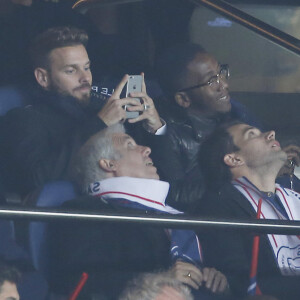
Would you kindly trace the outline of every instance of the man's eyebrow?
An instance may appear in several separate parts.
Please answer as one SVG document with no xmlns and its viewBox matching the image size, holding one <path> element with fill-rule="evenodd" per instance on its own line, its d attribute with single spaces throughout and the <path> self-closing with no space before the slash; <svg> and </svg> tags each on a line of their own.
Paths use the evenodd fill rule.
<svg viewBox="0 0 300 300">
<path fill-rule="evenodd" d="M 206 74 L 205 73 L 204 80 L 204 81 L 208 81 L 213 77 L 217 76 L 218 72 L 219 73 L 221 65 L 222 64 L 218 63 L 218 70 L 216 74 L 215 72 L 211 70 Z"/>
<path fill-rule="evenodd" d="M 7 297 L 9 298 L 5 298 L 5 300 L 17 300 L 17 298 L 13 297 Z"/>
<path fill-rule="evenodd" d="M 76 68 L 77 66 L 77 64 L 67 64 L 62 67 L 64 68 L 71 67 Z"/>
<path fill-rule="evenodd" d="M 76 67 L 80 65 L 77 64 L 67 64 L 62 67 L 64 68 L 69 67 L 78 68 Z M 88 61 L 83 65 L 90 65 L 91 63 L 92 62 Z"/>
<path fill-rule="evenodd" d="M 205 80 L 208 80 L 215 76 L 216 76 L 215 72 L 211 71 L 209 72 L 205 75 L 205 78 L 208 78 Z"/>
<path fill-rule="evenodd" d="M 132 139 L 130 136 L 126 135 L 127 136 L 122 136 L 121 141 L 124 143 L 128 142 L 127 141 Z"/>
</svg>

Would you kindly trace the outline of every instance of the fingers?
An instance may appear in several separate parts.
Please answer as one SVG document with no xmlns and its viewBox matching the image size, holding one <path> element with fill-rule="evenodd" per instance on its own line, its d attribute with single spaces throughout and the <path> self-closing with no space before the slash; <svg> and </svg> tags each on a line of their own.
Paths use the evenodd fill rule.
<svg viewBox="0 0 300 300">
<path fill-rule="evenodd" d="M 124 107 L 126 105 L 130 105 L 132 106 L 127 108 L 131 108 L 130 111 L 135 111 L 142 110 L 144 109 L 144 105 L 140 103 L 140 101 L 133 98 L 122 98 L 117 100 L 120 106 Z"/>
<path fill-rule="evenodd" d="M 298 167 L 300 164 L 300 147 L 296 145 L 289 145 L 283 148 L 283 149 L 287 154 L 288 160 L 292 160 Z"/>
<path fill-rule="evenodd" d="M 120 97 L 120 95 L 122 91 L 128 80 L 128 76 L 130 75 L 127 74 L 125 75 L 124 75 L 121 81 L 117 86 L 114 91 L 114 92 L 108 100 L 109 102 L 112 99 L 119 99 Z"/>
<path fill-rule="evenodd" d="M 192 264 L 180 261 L 177 261 L 172 268 L 171 271 L 175 278 L 180 281 L 196 289 L 198 289 L 205 281 L 205 287 L 214 293 L 221 293 L 225 292 L 228 288 L 228 283 L 225 275 L 213 268 L 205 268 L 201 271 L 199 268 Z"/>
<path fill-rule="evenodd" d="M 154 133 L 163 126 L 161 120 L 152 100 L 146 93 L 146 87 L 144 79 L 144 73 L 140 73 L 143 77 L 142 92 L 132 93 L 129 94 L 130 97 L 120 99 L 120 95 L 122 91 L 128 80 L 128 75 L 126 74 L 116 88 L 114 92 L 108 100 L 106 104 L 98 114 L 98 116 L 107 126 L 112 125 L 126 118 L 126 112 L 124 112 L 124 106 L 127 106 L 125 110 L 132 112 L 143 112 L 136 118 L 128 119 L 128 123 L 135 123 L 140 121 L 144 121 L 143 124 L 146 130 L 152 133 Z M 142 100 L 140 101 L 133 98 L 138 98 Z"/>
<path fill-rule="evenodd" d="M 183 283 L 197 290 L 201 285 L 201 283 L 195 282 L 197 281 L 193 279 L 195 275 L 196 274 L 192 274 L 194 273 L 192 272 L 186 274 L 190 274 L 190 276 L 184 275 L 180 275 L 177 277 L 177 281 L 178 280 Z"/>
<path fill-rule="evenodd" d="M 300 158 L 298 153 L 292 152 L 294 153 L 288 153 L 288 155 L 287 155 L 289 163 L 292 161 L 296 166 L 299 166 L 300 162 Z"/>
<path fill-rule="evenodd" d="M 228 285 L 225 275 L 213 268 L 204 268 L 203 271 L 203 279 L 205 283 L 205 287 L 210 290 L 214 293 L 221 293 L 225 291 L 227 289 Z"/>
<path fill-rule="evenodd" d="M 295 144 L 290 144 L 290 145 L 283 147 L 283 148 L 282 150 L 286 152 L 291 152 L 289 151 L 300 153 L 300 146 L 294 145 Z"/>
<path fill-rule="evenodd" d="M 125 98 L 123 99 L 112 99 L 106 103 L 103 107 L 98 113 L 98 117 L 108 126 L 118 123 L 120 121 L 124 120 L 126 117 L 126 111 L 124 110 L 124 106 L 127 105 L 132 105 L 137 107 L 142 106 L 139 102 L 134 99 L 130 98 Z"/>
<path fill-rule="evenodd" d="M 146 86 L 144 78 L 144 74 L 142 71 L 141 75 L 143 79 L 142 84 L 142 92 L 146 94 L 147 93 L 146 90 Z"/>
<path fill-rule="evenodd" d="M 142 111 L 143 113 L 141 114 L 136 118 L 128 120 L 129 123 L 135 123 L 143 120 L 145 128 L 150 132 L 154 133 L 160 128 L 163 126 L 159 115 L 155 107 L 152 99 L 146 94 L 142 92 L 140 93 L 133 93 L 129 95 L 132 97 L 137 97 L 141 99 L 142 99 L 143 103 L 141 107 L 137 108 L 130 108 L 127 110 L 132 111 Z"/>
<path fill-rule="evenodd" d="M 144 92 L 137 92 L 133 93 L 130 93 L 129 96 L 133 98 L 138 98 L 142 99 L 143 104 L 144 103 L 146 102 L 148 104 L 154 105 L 153 102 L 153 100 Z"/>
<path fill-rule="evenodd" d="M 229 285 L 226 277 L 223 273 L 222 275 L 222 278 L 219 285 L 219 290 L 218 288 L 217 293 L 224 293 L 224 292 L 229 290 Z"/>
<path fill-rule="evenodd" d="M 197 289 L 202 285 L 203 277 L 201 272 L 197 267 L 192 264 L 180 261 L 176 261 L 176 262 L 172 268 L 171 271 L 176 279 L 196 289 Z"/>
</svg>

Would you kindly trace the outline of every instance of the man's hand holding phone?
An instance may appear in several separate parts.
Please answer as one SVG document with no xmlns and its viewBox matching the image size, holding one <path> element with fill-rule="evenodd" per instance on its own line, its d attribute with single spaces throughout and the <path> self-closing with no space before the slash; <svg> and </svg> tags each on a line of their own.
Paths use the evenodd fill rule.
<svg viewBox="0 0 300 300">
<path fill-rule="evenodd" d="M 141 74 L 142 79 L 141 84 L 142 82 L 141 92 L 130 92 L 127 96 L 134 98 L 139 98 L 140 100 L 141 105 L 137 105 L 132 107 L 127 107 L 128 112 L 140 112 L 140 113 L 137 117 L 128 119 L 129 124 L 130 123 L 135 123 L 141 121 L 143 121 L 145 128 L 152 133 L 155 133 L 158 129 L 162 127 L 163 125 L 160 118 L 158 113 L 155 107 L 152 99 L 147 95 L 145 82 L 144 79 L 144 73 Z"/>
<path fill-rule="evenodd" d="M 126 112 L 124 108 L 131 105 L 137 109 L 142 109 L 143 106 L 138 102 L 136 100 L 129 97 L 120 99 L 121 92 L 127 83 L 129 76 L 126 74 L 116 88 L 114 92 L 103 107 L 97 114 L 100 119 L 108 126 L 115 124 L 119 122 L 124 122 L 126 119 Z"/>
<path fill-rule="evenodd" d="M 115 124 L 119 122 L 123 122 L 127 119 L 129 123 L 135 123 L 141 121 L 143 121 L 145 129 L 153 133 L 163 126 L 162 122 L 151 98 L 146 94 L 146 86 L 144 80 L 144 73 L 140 75 L 135 75 L 133 76 L 125 75 L 120 82 L 111 96 L 103 107 L 98 113 L 98 117 L 108 126 Z M 121 92 L 127 83 L 127 94 L 126 98 L 120 98 Z M 131 78 L 134 81 L 130 81 Z M 137 92 L 131 92 L 135 90 Z"/>
</svg>

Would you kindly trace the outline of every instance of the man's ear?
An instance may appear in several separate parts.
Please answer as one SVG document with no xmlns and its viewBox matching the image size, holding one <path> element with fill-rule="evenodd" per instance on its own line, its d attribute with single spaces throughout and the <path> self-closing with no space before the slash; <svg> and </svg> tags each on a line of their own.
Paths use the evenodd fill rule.
<svg viewBox="0 0 300 300">
<path fill-rule="evenodd" d="M 233 167 L 238 167 L 244 165 L 244 161 L 243 160 L 240 156 L 235 153 L 229 153 L 224 156 L 224 163 L 230 167 L 235 168 Z"/>
<path fill-rule="evenodd" d="M 42 87 L 46 89 L 48 88 L 50 83 L 49 78 L 49 74 L 47 70 L 43 68 L 37 68 L 34 70 L 34 74 L 37 81 Z"/>
<path fill-rule="evenodd" d="M 177 104 L 184 108 L 186 108 L 190 107 L 191 103 L 191 101 L 188 95 L 184 92 L 177 92 L 175 95 L 175 100 Z"/>
<path fill-rule="evenodd" d="M 116 170 L 115 161 L 107 159 L 101 159 L 99 162 L 99 164 L 100 168 L 107 172 L 114 172 Z"/>
</svg>

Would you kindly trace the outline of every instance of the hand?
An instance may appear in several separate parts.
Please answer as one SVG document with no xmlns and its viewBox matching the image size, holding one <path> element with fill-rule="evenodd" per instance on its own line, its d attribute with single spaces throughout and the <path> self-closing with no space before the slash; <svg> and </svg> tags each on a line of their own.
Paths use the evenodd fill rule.
<svg viewBox="0 0 300 300">
<path fill-rule="evenodd" d="M 178 280 L 183 283 L 195 289 L 200 289 L 198 288 L 202 285 L 203 279 L 203 275 L 199 268 L 198 269 L 195 265 L 178 260 L 169 271 L 170 275 Z"/>
<path fill-rule="evenodd" d="M 298 166 L 300 165 L 300 147 L 296 145 L 289 145 L 281 149 L 287 153 L 287 160 L 284 165 L 281 169 L 278 174 L 278 176 L 287 175 L 292 175 L 294 172 L 295 165 Z"/>
<path fill-rule="evenodd" d="M 203 271 L 203 280 L 205 283 L 205 287 L 210 290 L 214 293 L 223 293 L 227 291 L 228 291 L 229 287 L 227 280 L 226 276 L 225 275 L 213 268 L 204 268 Z"/>
<path fill-rule="evenodd" d="M 142 92 L 140 93 L 132 93 L 131 92 L 130 97 L 140 98 L 141 99 L 142 105 L 141 106 L 129 107 L 126 109 L 129 111 L 141 111 L 142 113 L 137 118 L 131 119 L 128 120 L 129 123 L 135 123 L 141 121 L 143 121 L 145 128 L 152 133 L 155 133 L 158 129 L 162 127 L 163 125 L 154 104 L 152 99 L 147 95 L 145 82 L 144 79 L 144 73 L 140 73 L 143 77 Z"/>
<path fill-rule="evenodd" d="M 213 293 L 223 293 L 229 291 L 229 286 L 225 275 L 213 268 L 204 268 L 202 271 L 194 265 L 192 264 L 180 261 L 176 261 L 174 265 L 170 270 L 171 276 L 172 276 L 181 282 L 186 284 L 195 289 L 199 289 L 199 287 L 203 285 Z"/>
<path fill-rule="evenodd" d="M 116 88 L 114 92 L 103 107 L 97 114 L 100 119 L 108 126 L 115 124 L 121 121 L 125 121 L 126 117 L 126 112 L 124 108 L 124 106 L 129 104 L 134 106 L 136 111 L 137 110 L 141 110 L 144 106 L 140 104 L 135 100 L 131 98 L 126 98 L 120 99 L 120 95 L 123 89 L 126 84 L 128 79 L 128 75 L 125 75 L 122 79 L 121 81 Z"/>
</svg>

